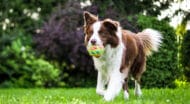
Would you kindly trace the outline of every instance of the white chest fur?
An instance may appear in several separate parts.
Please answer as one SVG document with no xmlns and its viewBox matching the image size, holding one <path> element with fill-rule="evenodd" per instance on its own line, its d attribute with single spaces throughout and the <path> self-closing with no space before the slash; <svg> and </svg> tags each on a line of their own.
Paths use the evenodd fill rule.
<svg viewBox="0 0 190 104">
<path fill-rule="evenodd" d="M 108 44 L 105 48 L 105 53 L 99 58 L 93 58 L 95 66 L 98 71 L 100 71 L 105 74 L 108 74 L 114 71 L 115 70 L 121 69 L 120 68 L 122 59 L 123 51 L 123 44 L 118 45 L 116 48 L 113 48 L 109 45 Z"/>
</svg>

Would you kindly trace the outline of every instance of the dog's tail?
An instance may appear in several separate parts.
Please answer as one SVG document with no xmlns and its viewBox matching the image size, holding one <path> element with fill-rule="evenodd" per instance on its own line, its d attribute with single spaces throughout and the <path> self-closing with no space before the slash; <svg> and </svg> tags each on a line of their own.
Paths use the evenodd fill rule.
<svg viewBox="0 0 190 104">
<path fill-rule="evenodd" d="M 148 28 L 148 29 L 143 30 L 143 31 L 138 33 L 137 35 L 140 39 L 142 42 L 144 49 L 145 53 L 147 56 L 151 55 L 152 51 L 158 51 L 159 46 L 161 45 L 162 39 L 162 34 L 159 32 L 153 29 Z"/>
</svg>

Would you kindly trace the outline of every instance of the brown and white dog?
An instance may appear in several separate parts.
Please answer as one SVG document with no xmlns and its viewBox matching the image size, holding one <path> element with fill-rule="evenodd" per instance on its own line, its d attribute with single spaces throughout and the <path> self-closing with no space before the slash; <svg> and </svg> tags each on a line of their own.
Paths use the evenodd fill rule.
<svg viewBox="0 0 190 104">
<path fill-rule="evenodd" d="M 162 36 L 158 31 L 151 29 L 146 29 L 141 32 L 137 33 L 133 33 L 133 32 L 127 30 L 123 30 L 120 25 L 119 22 L 111 20 L 112 19 L 99 20 L 98 17 L 88 12 L 84 12 L 84 25 L 85 39 L 85 43 L 87 47 L 93 45 L 102 45 L 105 47 L 105 51 L 103 55 L 98 58 L 94 57 L 93 58 L 95 66 L 98 71 L 98 76 L 97 81 L 96 92 L 101 95 L 105 97 L 103 98 L 107 101 L 113 100 L 118 94 L 122 88 L 123 86 L 124 92 L 124 98 L 127 99 L 129 98 L 127 81 L 130 74 L 134 79 L 135 81 L 135 95 L 140 96 L 142 93 L 140 87 L 140 80 L 141 76 L 145 70 L 146 62 L 146 56 L 150 55 L 152 51 L 157 51 L 159 47 L 161 42 Z M 105 89 L 106 84 L 107 85 L 107 89 Z"/>
</svg>

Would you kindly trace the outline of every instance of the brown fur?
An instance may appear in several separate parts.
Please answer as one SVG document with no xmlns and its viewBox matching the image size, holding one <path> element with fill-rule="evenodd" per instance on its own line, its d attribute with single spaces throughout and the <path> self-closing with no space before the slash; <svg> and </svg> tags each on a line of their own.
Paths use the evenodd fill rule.
<svg viewBox="0 0 190 104">
<path fill-rule="evenodd" d="M 127 74 L 127 76 L 132 75 L 132 77 L 140 83 L 140 79 L 142 74 L 145 70 L 145 66 L 146 58 L 145 51 L 142 43 L 140 39 L 137 35 L 137 34 L 131 32 L 126 30 L 123 30 L 122 33 L 122 40 L 125 46 L 125 48 L 122 59 L 122 64 L 120 70 L 123 73 Z M 128 86 L 127 84 L 128 78 L 126 78 L 125 83 L 123 85 L 123 89 L 127 91 L 128 91 Z"/>
<path fill-rule="evenodd" d="M 108 44 L 109 44 L 113 47 L 115 47 L 119 44 L 119 40 L 115 33 L 116 33 L 117 29 L 116 24 L 115 26 L 112 22 L 108 21 L 104 20 L 106 21 L 103 21 L 99 32 L 99 36 L 100 36 L 103 42 L 103 44 L 104 46 Z"/>
</svg>

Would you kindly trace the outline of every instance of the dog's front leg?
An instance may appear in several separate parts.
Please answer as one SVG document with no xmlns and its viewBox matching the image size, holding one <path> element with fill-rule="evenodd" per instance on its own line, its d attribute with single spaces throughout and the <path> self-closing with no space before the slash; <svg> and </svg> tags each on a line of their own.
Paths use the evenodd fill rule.
<svg viewBox="0 0 190 104">
<path fill-rule="evenodd" d="M 116 95 L 118 95 L 120 91 L 122 88 L 123 81 L 121 73 L 118 71 L 113 72 L 111 73 L 109 82 L 108 87 L 104 95 L 104 99 L 107 101 L 110 101 L 114 99 Z"/>
<path fill-rule="evenodd" d="M 100 71 L 98 71 L 97 85 L 96 88 L 96 93 L 103 96 L 105 91 L 104 92 L 105 83 L 105 79 L 103 77 L 103 73 Z"/>
</svg>

